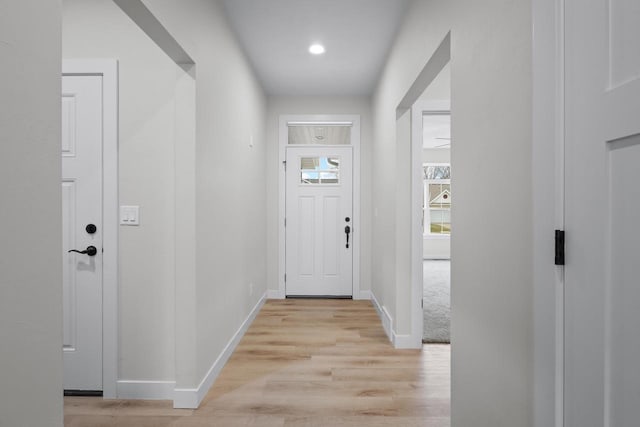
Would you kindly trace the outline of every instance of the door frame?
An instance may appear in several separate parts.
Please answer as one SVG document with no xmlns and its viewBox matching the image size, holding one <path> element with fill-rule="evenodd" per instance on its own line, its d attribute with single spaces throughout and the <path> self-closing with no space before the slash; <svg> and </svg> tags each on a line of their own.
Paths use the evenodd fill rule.
<svg viewBox="0 0 640 427">
<path fill-rule="evenodd" d="M 279 116 L 279 186 L 278 195 L 279 199 L 278 230 L 278 291 L 269 291 L 269 299 L 286 299 L 286 291 L 284 278 L 286 271 L 286 260 L 285 256 L 286 244 L 286 232 L 284 224 L 286 209 L 286 177 L 285 170 L 286 152 L 288 137 L 288 124 L 294 122 L 301 123 L 340 123 L 351 124 L 352 128 L 351 136 L 353 155 L 353 224 L 358 224 L 353 228 L 353 244 L 352 299 L 370 299 L 369 292 L 360 292 L 360 249 L 361 235 L 360 182 L 360 115 L 294 115 L 287 114 Z"/>
<path fill-rule="evenodd" d="M 423 272 L 423 247 L 424 239 L 422 227 L 424 187 L 423 179 L 423 115 L 430 113 L 451 113 L 451 102 L 444 100 L 440 101 L 432 100 L 417 100 L 411 108 L 411 258 L 411 280 L 412 286 L 411 323 L 410 348 L 421 348 L 424 329 L 424 317 L 422 303 L 424 283 Z M 445 237 L 450 240 L 450 236 Z"/>
<path fill-rule="evenodd" d="M 565 31 L 564 0 L 537 0 L 532 2 L 532 118 L 533 248 L 533 311 L 534 317 L 533 342 L 534 359 L 533 373 L 534 427 L 562 427 L 564 423 L 564 267 L 553 265 L 554 255 L 553 229 L 565 229 L 564 218 L 565 86 L 565 56 L 564 43 Z"/>
<path fill-rule="evenodd" d="M 78 75 L 101 76 L 103 85 L 103 129 L 102 133 L 103 169 L 103 275 L 102 279 L 103 299 L 103 316 L 102 320 L 103 336 L 103 343 L 102 347 L 103 359 L 102 373 L 103 381 L 103 398 L 116 398 L 116 389 L 118 373 L 118 219 L 118 62 L 114 59 L 62 59 L 62 75 Z"/>
</svg>

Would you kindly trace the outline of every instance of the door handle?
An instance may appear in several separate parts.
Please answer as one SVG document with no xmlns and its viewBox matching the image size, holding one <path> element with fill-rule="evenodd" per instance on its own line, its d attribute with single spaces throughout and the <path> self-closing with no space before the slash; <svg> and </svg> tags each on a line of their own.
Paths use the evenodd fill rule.
<svg viewBox="0 0 640 427">
<path fill-rule="evenodd" d="M 86 254 L 90 256 L 95 256 L 97 253 L 97 248 L 94 246 L 87 246 L 87 248 L 86 249 L 81 251 L 76 249 L 72 249 L 67 252 L 69 253 L 73 252 L 81 254 Z"/>
<path fill-rule="evenodd" d="M 350 226 L 346 225 L 344 231 L 345 229 L 346 237 L 346 247 L 348 250 L 349 246 L 349 237 L 351 230 Z"/>
</svg>

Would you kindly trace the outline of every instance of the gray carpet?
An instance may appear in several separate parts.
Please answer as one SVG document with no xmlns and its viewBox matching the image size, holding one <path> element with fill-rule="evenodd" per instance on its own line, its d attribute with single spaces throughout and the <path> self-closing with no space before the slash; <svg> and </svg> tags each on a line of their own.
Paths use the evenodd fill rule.
<svg viewBox="0 0 640 427">
<path fill-rule="evenodd" d="M 423 342 L 428 343 L 450 343 L 450 260 L 424 260 L 423 265 L 423 301 L 424 307 L 423 311 L 424 319 Z"/>
</svg>

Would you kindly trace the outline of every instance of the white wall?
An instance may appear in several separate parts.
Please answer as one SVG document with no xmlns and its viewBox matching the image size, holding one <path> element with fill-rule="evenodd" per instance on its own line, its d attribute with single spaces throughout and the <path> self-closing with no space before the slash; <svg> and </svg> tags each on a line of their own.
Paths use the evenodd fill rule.
<svg viewBox="0 0 640 427">
<path fill-rule="evenodd" d="M 372 126 L 370 98 L 361 96 L 302 96 L 298 97 L 290 96 L 270 96 L 268 99 L 266 136 L 267 140 L 266 167 L 267 179 L 267 255 L 268 289 L 278 291 L 278 200 L 280 164 L 278 159 L 279 153 L 279 115 L 350 114 L 361 115 L 361 219 L 360 232 L 361 256 L 360 267 L 361 271 L 360 290 L 369 290 L 371 281 L 371 235 L 370 231 L 371 223 L 371 154 Z"/>
<path fill-rule="evenodd" d="M 436 77 L 426 89 L 419 98 L 419 100 L 426 101 L 450 101 L 451 97 L 451 64 L 447 63 Z"/>
<path fill-rule="evenodd" d="M 195 327 L 194 350 L 176 349 L 185 353 L 183 363 L 177 366 L 177 385 L 182 388 L 197 387 L 249 313 L 266 291 L 266 236 L 265 131 L 266 98 L 229 28 L 220 1 L 192 0 L 177 2 L 170 0 L 147 0 L 145 4 L 196 62 L 196 151 L 195 155 L 196 283 L 193 293 L 195 300 L 193 324 L 186 322 L 175 332 L 179 336 L 192 334 Z"/>
<path fill-rule="evenodd" d="M 532 324 L 531 81 L 531 2 L 507 2 L 496 0 L 475 3 L 453 0 L 448 2 L 413 2 L 391 53 L 374 97 L 374 131 L 373 168 L 380 173 L 373 175 L 373 207 L 375 215 L 373 222 L 373 291 L 382 304 L 404 301 L 411 290 L 409 282 L 396 283 L 394 242 L 396 224 L 395 199 L 395 168 L 381 168 L 396 157 L 396 107 L 420 71 L 447 33 L 451 30 L 452 134 L 452 162 L 455 166 L 453 220 L 455 231 L 452 236 L 452 424 L 458 427 L 509 426 L 532 426 Z M 491 182 L 504 199 L 509 201 L 509 214 L 486 198 L 486 182 Z M 397 317 L 399 330 L 405 329 L 403 317 Z"/>
<path fill-rule="evenodd" d="M 178 389 L 197 390 L 203 379 L 266 290 L 265 144 L 264 129 L 266 98 L 226 23 L 220 2 L 201 0 L 181 2 L 150 0 L 144 3 L 197 63 L 186 74 L 110 0 L 65 0 L 64 57 L 116 57 L 120 65 L 120 203 L 141 205 L 141 227 L 121 227 L 120 342 L 120 380 L 174 381 Z"/>
<path fill-rule="evenodd" d="M 0 400 L 0 425 L 13 427 L 62 426 L 62 302 L 60 181 L 61 177 L 60 142 L 60 32 L 60 1 L 23 0 L 3 3 L 0 7 L 0 83 L 0 276 Z"/>
<path fill-rule="evenodd" d="M 174 335 L 174 303 L 175 271 L 174 252 L 175 232 L 174 214 L 175 196 L 174 181 L 175 99 L 176 81 L 182 70 L 158 48 L 112 0 L 63 0 L 63 58 L 115 58 L 119 60 L 119 189 L 120 205 L 140 205 L 140 227 L 121 226 L 119 232 L 120 277 L 119 296 L 119 380 L 171 380 L 175 379 Z"/>
</svg>

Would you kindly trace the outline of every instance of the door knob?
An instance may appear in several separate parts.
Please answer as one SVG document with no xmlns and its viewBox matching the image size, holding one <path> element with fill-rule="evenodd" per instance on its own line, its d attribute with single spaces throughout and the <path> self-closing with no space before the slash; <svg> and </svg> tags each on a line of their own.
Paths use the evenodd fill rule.
<svg viewBox="0 0 640 427">
<path fill-rule="evenodd" d="M 349 246 L 349 236 L 351 231 L 351 227 L 347 225 L 344 230 L 345 230 L 346 238 L 346 247 L 348 250 Z"/>
<path fill-rule="evenodd" d="M 67 252 L 69 253 L 73 252 L 81 254 L 86 254 L 90 256 L 95 256 L 97 253 L 97 248 L 94 246 L 87 246 L 87 248 L 86 249 L 81 251 L 76 249 L 72 249 Z"/>
</svg>

